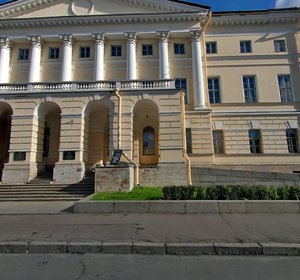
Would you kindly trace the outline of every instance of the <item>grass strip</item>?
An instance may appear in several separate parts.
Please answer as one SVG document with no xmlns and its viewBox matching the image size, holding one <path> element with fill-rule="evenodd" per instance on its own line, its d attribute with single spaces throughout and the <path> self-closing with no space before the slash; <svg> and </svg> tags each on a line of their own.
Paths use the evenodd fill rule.
<svg viewBox="0 0 300 280">
<path fill-rule="evenodd" d="M 132 190 L 132 191 L 127 193 L 123 192 L 105 193 L 96 193 L 92 198 L 93 201 L 97 201 L 116 200 L 163 200 L 164 197 L 163 192 L 163 188 L 159 187 L 152 188 L 148 187 L 137 187 Z"/>
</svg>

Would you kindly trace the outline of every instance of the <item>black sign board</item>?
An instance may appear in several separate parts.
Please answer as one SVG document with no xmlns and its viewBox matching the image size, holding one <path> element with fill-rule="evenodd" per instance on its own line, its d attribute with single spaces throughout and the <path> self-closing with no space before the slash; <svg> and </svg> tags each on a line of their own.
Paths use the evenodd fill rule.
<svg viewBox="0 0 300 280">
<path fill-rule="evenodd" d="M 63 160 L 75 160 L 75 151 L 64 151 L 63 154 Z"/>
<path fill-rule="evenodd" d="M 123 151 L 119 149 L 116 149 L 114 152 L 112 159 L 110 163 L 110 165 L 118 165 L 120 161 L 122 154 Z"/>
<path fill-rule="evenodd" d="M 14 158 L 13 156 L 14 161 L 25 161 L 26 159 L 26 152 L 14 152 Z"/>
</svg>

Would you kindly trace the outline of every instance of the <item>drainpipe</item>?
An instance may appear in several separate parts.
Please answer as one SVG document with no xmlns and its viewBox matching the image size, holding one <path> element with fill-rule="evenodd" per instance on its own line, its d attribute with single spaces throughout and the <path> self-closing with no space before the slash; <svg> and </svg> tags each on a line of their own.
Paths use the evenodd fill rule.
<svg viewBox="0 0 300 280">
<path fill-rule="evenodd" d="M 186 150 L 186 137 L 185 118 L 185 102 L 184 98 L 185 94 L 182 90 L 180 93 L 180 98 L 181 116 L 181 120 L 182 138 L 182 150 L 183 156 L 186 161 L 186 167 L 187 179 L 187 183 L 190 187 L 192 185 L 191 166 L 190 158 L 188 156 Z"/>
<path fill-rule="evenodd" d="M 122 144 L 121 137 L 121 133 L 122 125 L 121 127 L 122 109 L 122 98 L 120 94 L 119 95 L 119 90 L 117 87 L 114 91 L 114 94 L 117 96 L 118 100 L 118 149 L 121 149 Z M 133 161 L 124 153 L 121 154 L 128 160 L 128 161 L 134 165 L 135 169 L 135 185 L 139 186 L 139 165 Z"/>
<path fill-rule="evenodd" d="M 117 87 L 114 91 L 114 92 L 118 99 L 118 149 L 122 148 L 121 147 L 121 127 L 122 129 L 121 124 L 122 107 L 122 99 L 119 93 L 119 89 Z"/>
</svg>

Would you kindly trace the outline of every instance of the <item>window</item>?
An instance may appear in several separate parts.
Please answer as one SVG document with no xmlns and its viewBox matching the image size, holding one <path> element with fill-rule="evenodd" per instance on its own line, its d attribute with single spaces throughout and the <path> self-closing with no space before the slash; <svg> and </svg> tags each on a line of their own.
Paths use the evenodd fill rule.
<svg viewBox="0 0 300 280">
<path fill-rule="evenodd" d="M 217 42 L 207 42 L 206 45 L 206 53 L 209 54 L 217 53 Z"/>
<path fill-rule="evenodd" d="M 25 48 L 27 49 L 22 49 L 24 48 L 20 49 L 19 50 L 18 59 L 21 60 L 28 60 L 29 56 L 29 49 Z"/>
<path fill-rule="evenodd" d="M 261 147 L 260 132 L 261 131 L 252 129 L 248 131 L 249 135 L 249 138 L 250 152 L 253 154 L 261 153 Z"/>
<path fill-rule="evenodd" d="M 142 47 L 142 55 L 145 56 L 149 56 L 153 55 L 153 45 L 151 44 L 143 44 Z"/>
<path fill-rule="evenodd" d="M 240 52 L 243 53 L 248 53 L 252 52 L 251 41 L 240 41 Z"/>
<path fill-rule="evenodd" d="M 145 127 L 143 131 L 143 155 L 155 155 L 155 133 L 153 128 L 151 127 Z"/>
<path fill-rule="evenodd" d="M 299 152 L 298 147 L 298 143 L 297 130 L 295 129 L 287 129 L 286 132 L 286 136 L 288 148 L 289 153 L 297 153 Z"/>
<path fill-rule="evenodd" d="M 220 89 L 219 78 L 208 78 L 208 87 L 210 103 L 220 103 Z"/>
<path fill-rule="evenodd" d="M 214 153 L 217 154 L 224 154 L 224 150 L 223 137 L 223 131 L 221 130 L 214 130 L 213 133 L 213 139 Z"/>
<path fill-rule="evenodd" d="M 286 47 L 285 40 L 281 39 L 283 40 L 274 40 L 274 48 L 275 52 L 286 52 Z"/>
<path fill-rule="evenodd" d="M 59 57 L 59 53 L 60 49 L 55 47 L 56 48 L 50 47 L 49 49 L 48 58 L 51 59 L 58 59 Z"/>
<path fill-rule="evenodd" d="M 79 51 L 79 57 L 82 58 L 89 58 L 90 56 L 90 47 L 88 46 L 80 46 Z"/>
<path fill-rule="evenodd" d="M 175 87 L 176 89 L 180 89 L 184 91 L 185 93 L 185 104 L 189 103 L 188 102 L 188 98 L 187 94 L 188 96 L 187 89 L 187 79 L 185 78 L 179 78 L 175 79 Z"/>
<path fill-rule="evenodd" d="M 186 128 L 186 151 L 189 155 L 190 154 L 192 153 L 192 139 L 191 128 Z"/>
<path fill-rule="evenodd" d="M 111 56 L 116 57 L 122 56 L 122 49 L 121 45 L 112 45 L 111 48 Z"/>
<path fill-rule="evenodd" d="M 246 103 L 253 103 L 257 102 L 256 91 L 256 86 L 255 77 L 253 76 L 243 76 L 243 82 L 244 94 L 244 98 Z"/>
<path fill-rule="evenodd" d="M 182 43 L 174 43 L 174 54 L 178 55 L 179 54 L 185 54 L 185 45 Z"/>
<path fill-rule="evenodd" d="M 293 102 L 292 90 L 291 86 L 290 77 L 289 75 L 278 75 L 278 82 L 280 94 L 281 102 Z"/>
</svg>

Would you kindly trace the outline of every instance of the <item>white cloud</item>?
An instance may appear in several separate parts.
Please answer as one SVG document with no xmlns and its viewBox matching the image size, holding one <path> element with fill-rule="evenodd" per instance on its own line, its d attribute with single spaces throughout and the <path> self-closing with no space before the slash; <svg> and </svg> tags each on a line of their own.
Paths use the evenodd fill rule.
<svg viewBox="0 0 300 280">
<path fill-rule="evenodd" d="M 281 8 L 296 7 L 294 6 L 300 7 L 300 0 L 276 0 L 275 4 L 275 8 Z"/>
</svg>

